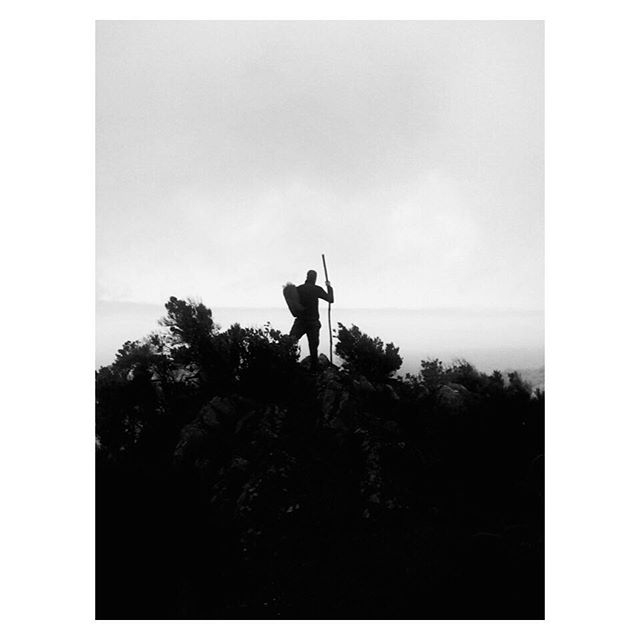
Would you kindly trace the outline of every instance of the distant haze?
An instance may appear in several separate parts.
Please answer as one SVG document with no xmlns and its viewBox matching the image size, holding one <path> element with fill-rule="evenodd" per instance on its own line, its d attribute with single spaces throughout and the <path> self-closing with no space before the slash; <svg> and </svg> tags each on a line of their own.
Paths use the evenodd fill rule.
<svg viewBox="0 0 640 640">
<path fill-rule="evenodd" d="M 214 308 L 283 308 L 281 285 L 287 281 L 302 282 L 307 269 L 315 267 L 323 284 L 321 253 L 326 253 L 338 309 L 421 309 L 432 314 L 439 308 L 483 317 L 481 331 L 457 331 L 460 348 L 481 348 L 488 332 L 509 342 L 508 318 L 527 317 L 526 343 L 540 352 L 543 344 L 544 65 L 542 21 L 420 22 L 118 22 L 97 22 L 97 229 L 97 296 L 100 303 L 148 303 L 160 309 L 169 296 L 195 296 Z M 398 322 L 394 341 L 428 339 L 427 320 L 423 331 Z M 103 315 L 98 313 L 99 350 Z"/>
<path fill-rule="evenodd" d="M 474 312 L 407 310 L 379 310 L 334 308 L 332 312 L 332 329 L 337 330 L 339 322 L 349 327 L 354 324 L 367 334 L 380 337 L 384 342 L 392 342 L 399 347 L 403 363 L 400 373 L 418 373 L 421 360 L 438 358 L 448 363 L 456 359 L 466 359 L 483 371 L 502 370 L 543 369 L 544 362 L 542 313 L 535 312 L 479 311 Z M 97 306 L 97 338 L 96 367 L 112 364 L 117 351 L 126 340 L 140 339 L 152 332 L 164 330 L 157 322 L 166 313 L 161 305 L 109 302 L 99 302 Z M 237 321 L 243 326 L 262 327 L 268 322 L 279 331 L 288 332 L 293 320 L 286 308 L 273 309 L 213 308 L 213 320 L 224 330 Z M 329 354 L 329 337 L 326 308 L 321 311 L 322 333 L 319 352 Z M 302 358 L 309 354 L 306 340 L 300 342 Z"/>
</svg>

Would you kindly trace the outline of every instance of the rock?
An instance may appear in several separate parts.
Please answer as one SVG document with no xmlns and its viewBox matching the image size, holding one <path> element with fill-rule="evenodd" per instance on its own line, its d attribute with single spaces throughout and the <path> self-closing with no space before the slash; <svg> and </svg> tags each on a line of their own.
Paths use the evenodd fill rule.
<svg viewBox="0 0 640 640">
<path fill-rule="evenodd" d="M 451 389 L 463 395 L 469 395 L 470 391 L 464 385 L 456 383 L 450 382 L 447 386 Z"/>
<path fill-rule="evenodd" d="M 203 407 L 197 419 L 204 428 L 213 429 L 218 428 L 224 420 L 233 416 L 234 412 L 234 407 L 230 400 L 215 397 Z"/>
<path fill-rule="evenodd" d="M 205 429 L 194 423 L 190 423 L 184 427 L 181 431 L 179 440 L 174 451 L 174 463 L 180 466 L 184 465 L 195 464 L 202 453 L 207 437 Z"/>
<path fill-rule="evenodd" d="M 442 385 L 437 392 L 437 401 L 443 406 L 455 412 L 461 411 L 463 409 L 465 402 L 465 398 L 462 392 L 458 389 L 456 389 L 449 385 Z"/>
<path fill-rule="evenodd" d="M 385 384 L 383 387 L 384 391 L 388 398 L 389 398 L 393 401 L 399 401 L 399 397 L 397 393 L 393 387 L 389 384 Z"/>
<path fill-rule="evenodd" d="M 375 389 L 374 385 L 363 375 L 358 375 L 354 380 L 353 385 L 356 390 L 367 393 L 374 393 Z"/>
<path fill-rule="evenodd" d="M 180 465 L 192 465 L 198 468 L 203 467 L 202 457 L 207 455 L 207 444 L 211 435 L 223 428 L 223 424 L 235 415 L 235 410 L 231 400 L 215 397 L 204 405 L 197 416 L 193 421 L 182 428 L 174 453 L 174 463 Z"/>
<path fill-rule="evenodd" d="M 323 371 L 330 368 L 337 369 L 336 365 L 332 365 L 327 357 L 323 354 L 319 354 L 318 359 L 318 370 Z M 304 368 L 310 371 L 311 365 L 311 360 L 310 356 L 306 356 L 299 364 Z"/>
</svg>

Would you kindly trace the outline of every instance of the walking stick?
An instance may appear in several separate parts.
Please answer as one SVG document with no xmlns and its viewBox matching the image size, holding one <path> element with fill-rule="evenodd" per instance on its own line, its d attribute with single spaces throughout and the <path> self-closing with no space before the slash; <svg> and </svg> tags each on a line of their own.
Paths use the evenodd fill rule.
<svg viewBox="0 0 640 640">
<path fill-rule="evenodd" d="M 331 317 L 331 303 L 329 303 L 328 308 L 328 321 L 329 329 L 330 351 L 330 363 L 332 364 L 333 360 L 332 359 L 333 352 L 332 345 L 332 340 Z M 329 280 L 328 275 L 325 258 L 324 254 L 322 254 L 322 258 L 325 275 L 325 281 L 328 282 Z"/>
</svg>

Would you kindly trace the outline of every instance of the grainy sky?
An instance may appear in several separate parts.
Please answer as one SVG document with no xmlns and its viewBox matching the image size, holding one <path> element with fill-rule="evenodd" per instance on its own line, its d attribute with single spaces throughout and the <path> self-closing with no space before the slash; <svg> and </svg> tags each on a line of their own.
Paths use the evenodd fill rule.
<svg viewBox="0 0 640 640">
<path fill-rule="evenodd" d="M 346 307 L 543 309 L 544 250 L 544 34 L 542 22 L 186 22 L 97 22 L 97 228 L 97 296 L 100 300 L 163 303 L 170 295 L 199 297 L 210 307 L 274 307 L 282 304 L 281 285 L 288 280 L 301 283 L 308 268 L 322 269 L 321 254 L 325 252 L 338 303 Z"/>
</svg>

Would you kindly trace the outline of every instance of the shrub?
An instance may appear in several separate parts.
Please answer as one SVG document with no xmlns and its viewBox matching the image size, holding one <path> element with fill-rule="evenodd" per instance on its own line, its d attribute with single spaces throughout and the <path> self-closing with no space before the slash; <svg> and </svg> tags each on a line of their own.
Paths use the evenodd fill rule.
<svg viewBox="0 0 640 640">
<path fill-rule="evenodd" d="M 420 378 L 425 387 L 431 390 L 435 389 L 441 385 L 446 383 L 447 379 L 447 375 L 443 365 L 442 361 L 436 358 L 432 360 L 422 361 L 421 362 Z"/>
<path fill-rule="evenodd" d="M 485 391 L 489 381 L 489 377 L 485 374 L 478 372 L 474 366 L 465 360 L 456 360 L 447 371 L 447 376 L 450 382 L 462 385 L 472 392 L 479 393 Z"/>
<path fill-rule="evenodd" d="M 299 351 L 298 347 L 288 336 L 273 328 L 268 324 L 261 328 L 243 328 L 239 324 L 235 324 L 215 339 L 219 345 L 218 352 L 224 353 L 226 367 L 237 384 L 240 392 L 252 396 L 278 396 L 287 389 L 297 360 Z"/>
<path fill-rule="evenodd" d="M 513 370 L 512 372 L 508 373 L 509 385 L 507 389 L 510 395 L 522 397 L 524 399 L 529 399 L 532 395 L 532 388 L 531 384 L 523 380 L 520 374 Z"/>
<path fill-rule="evenodd" d="M 354 325 L 349 329 L 342 324 L 338 323 L 337 341 L 335 349 L 336 354 L 344 361 L 343 369 L 353 375 L 363 375 L 372 381 L 382 382 L 386 380 L 402 366 L 402 359 L 399 355 L 399 348 L 392 343 L 383 344 L 382 340 L 378 337 L 372 338 L 366 334 L 362 333 L 360 329 Z"/>
<path fill-rule="evenodd" d="M 211 310 L 203 304 L 190 299 L 186 301 L 178 299 L 172 296 L 165 305 L 168 315 L 160 320 L 160 324 L 168 328 L 171 343 L 174 347 L 174 358 L 185 363 L 195 363 L 207 369 L 215 358 L 213 339 L 220 329 L 219 325 L 214 323 Z"/>
</svg>

